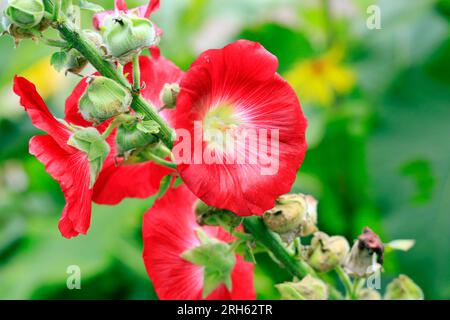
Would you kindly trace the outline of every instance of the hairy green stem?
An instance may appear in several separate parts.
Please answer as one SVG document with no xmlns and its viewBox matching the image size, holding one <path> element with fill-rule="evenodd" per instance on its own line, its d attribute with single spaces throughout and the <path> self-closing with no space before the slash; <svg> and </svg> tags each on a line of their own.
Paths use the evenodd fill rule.
<svg viewBox="0 0 450 320">
<path fill-rule="evenodd" d="M 309 274 L 316 277 L 315 271 L 308 265 L 302 261 L 292 256 L 274 235 L 267 228 L 260 217 L 254 216 L 244 218 L 244 224 L 245 230 L 253 235 L 254 239 L 256 240 L 267 248 L 279 262 L 281 262 L 288 272 L 292 275 L 300 279 Z"/>
<path fill-rule="evenodd" d="M 53 15 L 52 20 L 54 21 L 58 21 L 61 8 L 61 1 L 63 0 L 55 0 L 54 8 L 53 11 Z"/>
<path fill-rule="evenodd" d="M 159 157 L 149 152 L 145 154 L 145 155 L 147 159 L 152 161 L 159 165 L 167 167 L 176 170 L 177 168 L 176 164 L 172 162 Z"/>
<path fill-rule="evenodd" d="M 134 55 L 132 60 L 133 74 L 133 89 L 137 94 L 140 90 L 140 72 L 139 59 L 139 55 L 135 54 L 137 55 Z"/>
<path fill-rule="evenodd" d="M 335 270 L 339 278 L 343 284 L 346 291 L 348 297 L 352 300 L 357 300 L 357 296 L 355 295 L 354 288 L 352 282 L 349 277 L 345 272 L 341 266 L 337 266 Z"/>
<path fill-rule="evenodd" d="M 107 61 L 97 47 L 79 30 L 66 20 L 63 14 L 61 14 L 60 19 L 54 25 L 59 32 L 62 38 L 73 48 L 77 50 L 104 76 L 114 80 L 126 88 L 131 92 L 133 92 L 132 87 L 123 74 L 119 73 L 113 63 Z M 165 145 L 171 149 L 173 145 L 174 136 L 174 132 L 168 125 L 163 118 L 160 117 L 158 113 L 142 96 L 137 93 L 133 93 L 133 98 L 131 106 L 134 110 L 144 115 L 147 119 L 155 121 L 160 126 L 160 130 L 157 136 L 158 136 Z M 52 0 L 45 0 L 46 7 L 53 11 L 55 6 Z"/>
</svg>

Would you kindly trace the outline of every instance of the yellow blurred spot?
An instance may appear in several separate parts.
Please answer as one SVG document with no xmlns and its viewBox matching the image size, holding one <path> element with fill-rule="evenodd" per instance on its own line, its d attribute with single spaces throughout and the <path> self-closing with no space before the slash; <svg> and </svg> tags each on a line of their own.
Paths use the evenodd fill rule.
<svg viewBox="0 0 450 320">
<path fill-rule="evenodd" d="M 27 69 L 20 73 L 20 75 L 26 78 L 30 81 L 35 84 L 37 89 L 40 94 L 44 99 L 48 97 L 52 96 L 57 92 L 63 87 L 65 82 L 65 78 L 63 73 L 58 73 L 50 64 L 50 56 L 46 56 L 36 62 Z"/>
<path fill-rule="evenodd" d="M 345 94 L 349 92 L 354 87 L 355 81 L 355 75 L 351 69 L 341 64 L 344 53 L 343 49 L 339 47 L 333 47 L 331 50 L 321 56 L 314 59 L 300 61 L 294 65 L 292 69 L 286 73 L 285 78 L 292 86 L 299 96 L 302 102 L 317 103 L 323 106 L 329 106 L 334 102 L 336 95 Z"/>
</svg>

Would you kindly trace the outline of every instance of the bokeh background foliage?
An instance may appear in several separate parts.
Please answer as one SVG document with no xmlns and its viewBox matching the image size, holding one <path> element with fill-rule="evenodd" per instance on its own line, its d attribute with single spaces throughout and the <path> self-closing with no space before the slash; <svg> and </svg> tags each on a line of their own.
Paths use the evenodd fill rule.
<svg viewBox="0 0 450 320">
<path fill-rule="evenodd" d="M 450 1 L 420 0 L 373 1 L 365 0 L 162 0 L 161 9 L 153 17 L 165 32 L 161 44 L 163 54 L 185 70 L 200 51 L 213 47 L 220 47 L 238 38 L 257 40 L 280 58 L 279 71 L 297 90 L 309 122 L 308 139 L 310 147 L 292 191 L 311 193 L 319 199 L 319 224 L 324 231 L 354 239 L 364 225 L 370 225 L 386 241 L 399 238 L 416 238 L 416 246 L 408 253 L 388 253 L 381 286 L 400 272 L 408 274 L 423 288 L 427 298 L 450 299 L 450 35 L 449 31 Z M 63 239 L 56 228 L 64 200 L 58 186 L 44 171 L 44 167 L 27 153 L 28 139 L 36 133 L 11 90 L 13 74 L 18 73 L 34 81 L 54 113 L 62 115 L 65 98 L 78 80 L 75 76 L 64 77 L 54 72 L 49 65 L 50 49 L 26 40 L 15 50 L 11 38 L 1 37 L 0 44 L 0 299 L 35 298 L 91 298 L 152 299 L 156 298 L 140 257 L 142 248 L 140 233 L 142 215 L 154 199 L 125 201 L 116 207 L 94 205 L 91 228 L 88 235 L 69 240 Z M 287 279 L 287 274 L 279 273 L 267 256 L 258 256 L 255 280 L 259 298 L 278 298 L 272 284 Z M 66 289 L 66 268 L 71 265 L 81 266 L 82 290 Z M 370 30 L 366 27 L 367 7 L 375 3 L 381 10 L 381 30 Z M 95 1 L 107 7 L 112 8 L 112 1 Z M 89 14 L 83 13 L 84 26 L 89 26 Z M 144 2 L 129 0 L 130 6 Z"/>
</svg>

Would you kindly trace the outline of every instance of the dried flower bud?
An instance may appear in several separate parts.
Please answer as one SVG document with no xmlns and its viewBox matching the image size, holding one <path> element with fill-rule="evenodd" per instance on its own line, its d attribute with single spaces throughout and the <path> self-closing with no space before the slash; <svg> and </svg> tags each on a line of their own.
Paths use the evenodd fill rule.
<svg viewBox="0 0 450 320">
<path fill-rule="evenodd" d="M 373 289 L 367 288 L 363 288 L 365 289 L 361 289 L 358 294 L 358 300 L 381 300 L 381 296 L 379 292 Z"/>
<path fill-rule="evenodd" d="M 263 217 L 264 222 L 269 229 L 279 234 L 285 242 L 291 242 L 296 236 L 307 236 L 317 231 L 317 201 L 311 196 L 300 194 L 286 194 L 277 199 L 275 207 L 264 214 Z"/>
<path fill-rule="evenodd" d="M 328 289 L 326 284 L 322 281 L 310 275 L 308 275 L 298 282 L 287 282 L 280 284 L 276 285 L 276 287 L 280 293 L 282 300 L 328 300 Z"/>
<path fill-rule="evenodd" d="M 230 228 L 234 228 L 238 226 L 242 223 L 243 218 L 238 216 L 230 211 L 219 209 L 209 206 L 200 200 L 197 200 L 195 207 L 195 212 L 197 219 L 198 225 L 221 226 L 229 226 Z"/>
<path fill-rule="evenodd" d="M 130 93 L 124 88 L 114 81 L 105 77 L 99 76 L 95 76 L 88 79 L 88 85 L 86 90 L 79 100 L 79 109 L 84 119 L 91 122 L 100 123 L 108 119 L 117 115 L 128 111 L 132 98 Z"/>
<path fill-rule="evenodd" d="M 395 279 L 387 286 L 384 298 L 387 300 L 423 300 L 424 296 L 421 289 L 415 282 L 405 275 L 401 275 Z"/>
<path fill-rule="evenodd" d="M 44 16 L 44 5 L 42 0 L 9 0 L 7 8 L 5 9 L 5 13 L 8 18 L 12 24 L 17 26 L 21 28 L 28 29 L 36 26 L 40 23 Z"/>
<path fill-rule="evenodd" d="M 103 38 L 109 53 L 123 64 L 130 61 L 133 56 L 137 54 L 143 49 L 156 44 L 157 40 L 157 35 L 154 27 L 150 20 L 132 15 L 121 14 L 119 17 L 108 17 L 105 21 Z"/>
<path fill-rule="evenodd" d="M 379 270 L 383 261 L 384 247 L 379 237 L 369 228 L 365 227 L 362 233 L 355 242 L 350 252 L 346 257 L 344 263 L 344 269 L 348 274 L 360 277 L 364 277 L 372 274 Z"/>
<path fill-rule="evenodd" d="M 340 236 L 333 236 L 331 237 L 326 234 L 322 232 L 316 232 L 311 242 L 308 254 L 308 261 L 311 266 L 318 271 L 323 272 L 327 272 L 333 269 L 342 263 L 345 257 L 348 253 L 350 249 L 349 245 L 347 241 L 344 237 Z"/>
<path fill-rule="evenodd" d="M 163 104 L 163 108 L 168 109 L 172 109 L 176 107 L 176 100 L 178 95 L 180 91 L 180 86 L 176 83 L 166 83 L 163 88 L 160 94 L 160 100 L 161 100 Z"/>
</svg>

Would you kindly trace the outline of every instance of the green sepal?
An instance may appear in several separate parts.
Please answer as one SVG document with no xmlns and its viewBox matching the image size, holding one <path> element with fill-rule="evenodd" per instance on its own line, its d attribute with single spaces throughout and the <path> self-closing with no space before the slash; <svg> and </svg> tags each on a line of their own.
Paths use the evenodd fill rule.
<svg viewBox="0 0 450 320">
<path fill-rule="evenodd" d="M 204 283 L 202 296 L 205 298 L 216 289 L 222 282 L 230 292 L 232 288 L 231 273 L 236 262 L 236 257 L 230 246 L 226 243 L 213 238 L 208 237 L 204 231 L 200 229 L 197 230 L 197 235 L 201 243 L 200 245 L 191 249 L 187 250 L 181 254 L 182 258 L 196 265 L 204 267 Z"/>
<path fill-rule="evenodd" d="M 152 120 L 144 120 L 146 121 L 139 122 L 136 126 L 136 128 L 140 131 L 145 132 L 143 133 L 155 134 L 159 133 L 160 129 L 160 127 L 158 123 Z"/>
<path fill-rule="evenodd" d="M 90 172 L 90 179 L 89 188 L 92 188 L 101 169 L 104 161 L 108 155 L 110 151 L 110 147 L 101 135 L 96 129 L 92 127 L 82 128 L 78 130 L 72 134 L 67 142 L 67 144 L 83 152 L 86 154 L 89 162 Z"/>
<path fill-rule="evenodd" d="M 101 12 L 106 10 L 101 6 L 99 5 L 86 0 L 80 0 L 79 3 L 79 7 L 82 9 L 88 10 L 94 12 Z"/>
<path fill-rule="evenodd" d="M 168 190 L 169 189 L 172 178 L 172 175 L 167 175 L 161 179 L 160 184 L 159 190 L 156 196 L 157 199 L 159 199 L 163 197 L 164 195 Z"/>
</svg>

